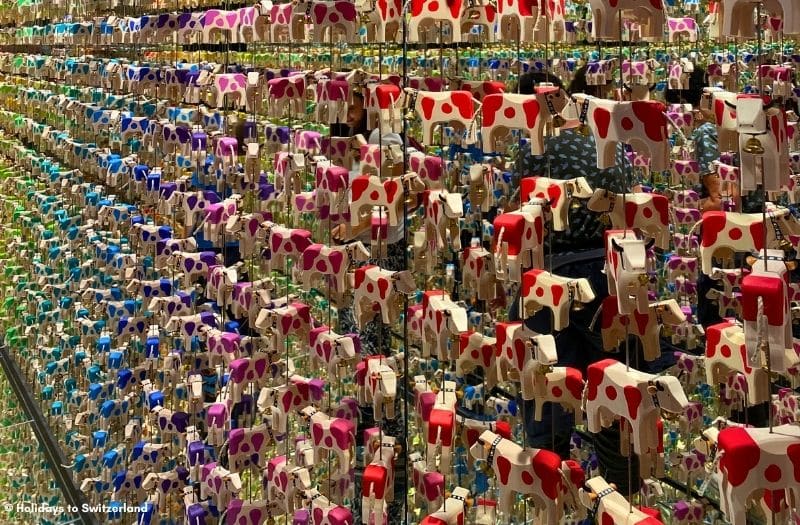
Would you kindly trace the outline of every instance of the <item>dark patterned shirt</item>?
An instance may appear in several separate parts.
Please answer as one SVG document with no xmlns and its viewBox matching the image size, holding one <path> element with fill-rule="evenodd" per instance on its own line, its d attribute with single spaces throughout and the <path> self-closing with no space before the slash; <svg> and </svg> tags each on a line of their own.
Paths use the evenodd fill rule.
<svg viewBox="0 0 800 525">
<path fill-rule="evenodd" d="M 623 162 L 622 148 L 617 149 L 617 165 L 608 169 L 598 169 L 595 142 L 591 133 L 586 137 L 574 129 L 563 130 L 558 137 L 547 137 L 545 145 L 547 153 L 543 156 L 533 156 L 527 146 L 523 151 L 519 164 L 520 177 L 549 176 L 555 179 L 566 179 L 584 176 L 593 189 L 603 188 L 617 193 L 625 191 L 636 182 L 626 180 L 630 175 L 630 165 Z M 569 207 L 569 229 L 564 232 L 554 232 L 553 241 L 553 249 L 555 253 L 582 250 L 602 247 L 604 226 L 599 220 L 600 214 L 588 210 L 583 202 L 581 206 Z"/>
</svg>

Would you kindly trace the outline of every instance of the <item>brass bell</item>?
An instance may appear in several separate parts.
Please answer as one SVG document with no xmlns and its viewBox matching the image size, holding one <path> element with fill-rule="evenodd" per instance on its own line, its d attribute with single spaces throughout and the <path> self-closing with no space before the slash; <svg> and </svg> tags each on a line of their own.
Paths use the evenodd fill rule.
<svg viewBox="0 0 800 525">
<path fill-rule="evenodd" d="M 487 476 L 487 477 L 493 475 L 493 470 L 486 461 L 482 461 L 479 468 L 483 474 Z"/>
<path fill-rule="evenodd" d="M 590 132 L 590 130 L 589 126 L 584 123 L 583 123 L 578 127 L 577 132 L 584 136 L 589 136 Z"/>
<path fill-rule="evenodd" d="M 643 286 L 648 284 L 649 282 L 649 276 L 646 274 L 641 274 L 638 276 L 638 280 L 639 284 L 643 285 Z"/>
<path fill-rule="evenodd" d="M 572 311 L 577 312 L 584 310 L 587 306 L 583 303 L 578 301 L 573 301 L 571 309 Z"/>
<path fill-rule="evenodd" d="M 758 139 L 754 137 L 750 137 L 752 138 L 748 139 L 743 150 L 746 153 L 754 155 L 764 155 L 765 151 L 762 145 Z"/>
<path fill-rule="evenodd" d="M 481 184 L 472 184 L 470 187 L 470 200 L 474 205 L 479 206 L 484 202 L 487 193 L 485 187 Z"/>
<path fill-rule="evenodd" d="M 611 219 L 607 213 L 602 215 L 601 215 L 599 219 L 600 223 L 606 227 L 610 227 L 611 223 Z"/>
<path fill-rule="evenodd" d="M 417 199 L 415 194 L 405 190 L 404 194 L 405 198 L 404 201 L 406 206 L 408 207 L 412 207 L 416 205 L 417 203 Z"/>
<path fill-rule="evenodd" d="M 790 251 L 794 248 L 793 247 L 791 243 L 788 239 L 784 238 L 780 240 L 779 245 L 780 249 L 786 252 Z"/>
<path fill-rule="evenodd" d="M 553 125 L 555 128 L 559 128 L 565 125 L 566 121 L 561 115 L 555 115 L 552 120 Z"/>
</svg>

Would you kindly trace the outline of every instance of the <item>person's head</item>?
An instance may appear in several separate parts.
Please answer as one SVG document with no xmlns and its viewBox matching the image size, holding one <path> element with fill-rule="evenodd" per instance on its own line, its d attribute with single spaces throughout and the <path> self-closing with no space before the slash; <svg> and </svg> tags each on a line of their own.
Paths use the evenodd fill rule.
<svg viewBox="0 0 800 525">
<path fill-rule="evenodd" d="M 361 134 L 368 137 L 367 115 L 363 93 L 355 92 L 352 96 L 352 102 L 348 108 L 347 117 L 347 123 L 350 128 L 350 134 L 353 136 Z"/>
<path fill-rule="evenodd" d="M 576 70 L 570 83 L 568 90 L 569 94 L 581 93 L 596 97 L 603 97 L 604 86 L 600 85 L 589 85 L 587 79 L 588 65 L 584 65 L 577 70 Z"/>
<path fill-rule="evenodd" d="M 706 78 L 704 70 L 700 67 L 696 67 L 689 76 L 689 84 L 687 90 L 669 89 L 665 90 L 665 101 L 669 104 L 676 104 L 687 103 L 695 107 L 699 106 L 703 93 L 703 89 L 706 85 Z"/>
<path fill-rule="evenodd" d="M 518 93 L 528 95 L 533 94 L 536 86 L 542 83 L 550 83 L 559 88 L 564 89 L 564 87 L 561 81 L 558 77 L 551 73 L 541 72 L 537 71 L 535 72 L 531 72 L 521 75 L 518 82 Z"/>
</svg>

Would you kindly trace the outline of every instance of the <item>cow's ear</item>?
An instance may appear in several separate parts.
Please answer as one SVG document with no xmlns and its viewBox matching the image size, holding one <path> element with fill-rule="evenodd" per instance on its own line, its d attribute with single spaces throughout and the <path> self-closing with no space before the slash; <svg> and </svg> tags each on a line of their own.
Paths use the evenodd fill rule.
<svg viewBox="0 0 800 525">
<path fill-rule="evenodd" d="M 752 267 L 757 261 L 758 259 L 756 256 L 750 255 L 748 256 L 747 256 L 745 260 L 747 265 Z"/>
<path fill-rule="evenodd" d="M 797 261 L 795 260 L 791 260 L 793 261 L 787 261 L 785 262 L 787 270 L 792 271 L 794 271 L 797 267 Z"/>
<path fill-rule="evenodd" d="M 619 253 L 623 253 L 623 248 L 617 243 L 615 238 L 611 238 L 611 242 L 613 250 Z"/>
<path fill-rule="evenodd" d="M 652 238 L 645 244 L 645 249 L 649 251 L 654 245 L 655 244 L 655 240 L 656 239 Z"/>
</svg>

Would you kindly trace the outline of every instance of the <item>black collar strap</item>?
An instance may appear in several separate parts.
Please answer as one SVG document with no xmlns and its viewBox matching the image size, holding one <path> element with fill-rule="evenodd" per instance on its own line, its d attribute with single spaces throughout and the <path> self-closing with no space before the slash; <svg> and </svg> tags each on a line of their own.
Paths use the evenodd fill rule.
<svg viewBox="0 0 800 525">
<path fill-rule="evenodd" d="M 502 436 L 498 435 L 493 441 L 486 459 L 487 463 L 490 467 L 493 467 L 494 457 L 497 447 L 502 440 Z"/>
</svg>

